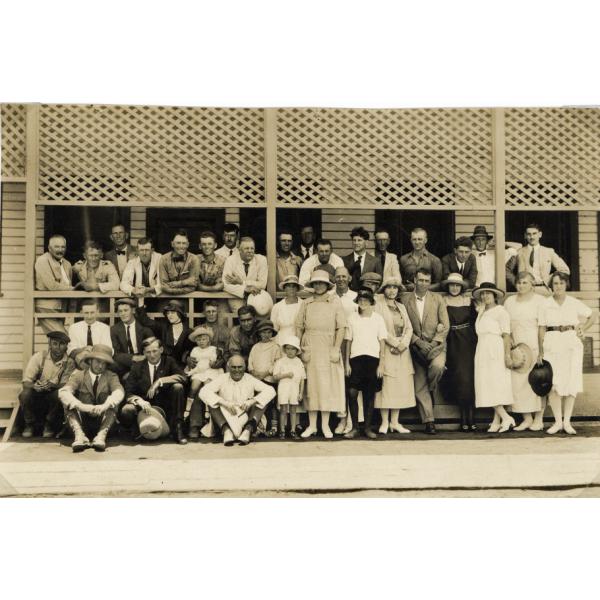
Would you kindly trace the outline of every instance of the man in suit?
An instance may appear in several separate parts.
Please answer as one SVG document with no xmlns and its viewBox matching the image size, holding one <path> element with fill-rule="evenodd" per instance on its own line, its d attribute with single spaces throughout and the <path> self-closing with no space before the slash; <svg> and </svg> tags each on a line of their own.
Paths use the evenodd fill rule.
<svg viewBox="0 0 600 600">
<path fill-rule="evenodd" d="M 159 274 L 159 266 L 161 254 L 154 251 L 153 242 L 150 238 L 142 238 L 138 240 L 137 252 L 137 256 L 129 260 L 122 275 L 120 286 L 121 291 L 130 296 L 138 298 L 138 305 L 143 306 L 145 297 L 154 297 L 160 295 L 162 290 Z"/>
<path fill-rule="evenodd" d="M 85 370 L 77 370 L 73 372 L 65 386 L 59 390 L 59 397 L 64 407 L 67 423 L 74 435 L 74 441 L 72 445 L 73 452 L 79 452 L 91 446 L 87 435 L 92 429 L 97 431 L 91 445 L 97 451 L 104 451 L 106 447 L 106 439 L 110 429 L 115 422 L 118 407 L 124 397 L 124 391 L 116 374 L 106 368 L 114 363 L 111 354 L 111 348 L 101 345 L 94 345 L 91 350 L 87 351 L 81 361 Z"/>
<path fill-rule="evenodd" d="M 183 423 L 186 400 L 185 386 L 187 378 L 183 370 L 175 360 L 171 357 L 163 355 L 163 344 L 158 338 L 152 337 L 143 341 L 144 360 L 134 363 L 125 384 L 126 400 L 121 409 L 119 419 L 124 426 L 133 429 L 137 421 L 137 415 L 139 411 L 149 412 L 151 406 L 160 407 L 165 413 L 175 441 L 180 444 L 188 444 L 183 431 Z"/>
<path fill-rule="evenodd" d="M 341 257 L 336 254 L 332 251 L 332 242 L 327 239 L 319 239 L 316 244 L 316 253 L 312 255 L 303 262 L 300 270 L 299 279 L 299 284 L 304 285 L 309 281 L 314 270 L 318 268 L 327 266 L 332 268 L 334 271 L 340 267 L 344 267 L 344 263 Z"/>
<path fill-rule="evenodd" d="M 301 228 L 300 235 L 301 242 L 295 250 L 295 254 L 300 257 L 303 263 L 317 252 L 317 243 L 315 239 L 316 238 L 314 228 L 312 225 L 306 225 Z"/>
<path fill-rule="evenodd" d="M 84 246 L 84 250 L 83 254 L 84 260 L 77 261 L 73 266 L 73 272 L 78 276 L 79 282 L 76 284 L 75 289 L 82 289 L 89 292 L 98 292 L 103 293 L 119 290 L 120 282 L 119 276 L 117 271 L 111 262 L 107 260 L 103 260 L 103 252 L 101 246 L 97 243 L 93 241 L 87 241 Z"/>
<path fill-rule="evenodd" d="M 450 273 L 460 273 L 464 280 L 468 282 L 468 289 L 472 289 L 476 286 L 477 276 L 477 261 L 472 253 L 473 241 L 468 237 L 459 237 L 454 244 L 454 252 L 446 255 L 442 259 L 442 279 L 445 281 Z"/>
<path fill-rule="evenodd" d="M 66 250 L 66 239 L 60 235 L 52 235 L 48 242 L 48 252 L 38 257 L 35 263 L 35 289 L 41 291 L 71 291 L 73 288 L 71 283 L 72 279 L 72 268 L 70 263 L 64 258 Z M 56 313 L 65 312 L 68 302 L 60 299 L 45 298 L 36 300 L 35 305 L 37 312 Z M 39 318 L 39 324 L 45 334 L 53 331 L 61 331 L 65 333 L 64 319 Z"/>
<path fill-rule="evenodd" d="M 441 296 L 430 292 L 431 282 L 431 274 L 427 269 L 418 268 L 414 277 L 415 288 L 414 292 L 406 292 L 401 295 L 401 300 L 407 310 L 413 329 L 413 334 L 410 347 L 415 372 L 414 377 L 415 392 L 417 404 L 421 419 L 425 426 L 425 432 L 429 434 L 435 434 L 432 393 L 434 394 L 445 369 L 446 351 L 446 340 L 450 327 L 447 309 Z"/>
<path fill-rule="evenodd" d="M 535 223 L 531 223 L 526 226 L 525 237 L 527 245 L 518 250 L 517 254 L 518 272 L 525 271 L 531 273 L 534 278 L 534 290 L 538 293 L 547 295 L 550 293 L 548 286 L 552 271 L 560 271 L 570 275 L 570 269 L 564 260 L 551 248 L 543 246 L 539 243 L 542 237 L 542 231 L 540 226 Z"/>
<path fill-rule="evenodd" d="M 144 360 L 142 353 L 142 346 L 143 340 L 155 336 L 152 330 L 144 326 L 137 320 L 135 315 L 136 303 L 132 298 L 121 298 L 116 303 L 116 308 L 119 321 L 110 328 L 110 332 L 114 354 L 114 359 L 116 366 L 116 372 L 122 377 L 130 371 L 133 363 Z"/>
<path fill-rule="evenodd" d="M 199 264 L 198 257 L 188 251 L 189 247 L 189 238 L 186 230 L 181 229 L 176 232 L 172 239 L 171 243 L 172 251 L 161 256 L 159 263 L 159 278 L 161 283 L 163 294 L 181 295 L 190 293 L 196 290 L 199 274 Z"/>
<path fill-rule="evenodd" d="M 368 231 L 363 226 L 353 228 L 350 235 L 352 241 L 353 251 L 352 253 L 343 257 L 343 263 L 350 273 L 351 279 L 349 286 L 351 290 L 356 291 L 360 288 L 360 278 L 363 273 L 370 272 L 377 273 L 381 275 L 383 271 L 381 261 L 371 254 L 366 251 L 366 244 L 370 236 Z"/>
<path fill-rule="evenodd" d="M 105 259 L 111 262 L 117 271 L 120 279 L 122 277 L 128 263 L 131 260 L 136 256 L 136 249 L 128 243 L 129 238 L 129 234 L 123 224 L 116 224 L 112 227 L 110 237 L 113 244 L 113 248 L 105 254 Z"/>
<path fill-rule="evenodd" d="M 385 228 L 378 228 L 375 233 L 375 242 L 376 248 L 374 256 L 380 260 L 382 267 L 382 276 L 383 280 L 391 278 L 395 278 L 401 281 L 401 274 L 398 259 L 396 254 L 387 251 L 390 244 L 390 234 Z"/>
<path fill-rule="evenodd" d="M 255 243 L 251 237 L 242 237 L 240 242 L 238 255 L 233 255 L 227 258 L 223 270 L 224 291 L 236 297 L 228 300 L 230 311 L 236 313 L 240 307 L 244 305 L 249 295 L 256 295 L 264 291 L 267 285 L 268 269 L 267 260 L 265 256 L 255 253 Z"/>
<path fill-rule="evenodd" d="M 411 231 L 411 235 L 410 239 L 413 249 L 410 253 L 405 254 L 400 257 L 400 267 L 402 276 L 402 280 L 407 290 L 414 290 L 415 286 L 414 279 L 417 269 L 422 268 L 428 270 L 431 274 L 431 291 L 435 291 L 439 289 L 439 285 L 442 280 L 442 265 L 440 259 L 428 251 L 426 247 L 428 239 L 426 230 L 422 228 L 416 228 Z"/>
</svg>

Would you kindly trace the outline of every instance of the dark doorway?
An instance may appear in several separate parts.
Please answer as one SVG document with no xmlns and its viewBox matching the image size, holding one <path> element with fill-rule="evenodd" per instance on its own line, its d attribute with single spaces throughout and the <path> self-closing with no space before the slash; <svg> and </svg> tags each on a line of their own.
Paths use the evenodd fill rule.
<svg viewBox="0 0 600 600">
<path fill-rule="evenodd" d="M 186 229 L 190 242 L 190 251 L 197 254 L 199 250 L 199 237 L 201 232 L 207 230 L 214 232 L 217 236 L 220 246 L 222 232 L 225 219 L 225 209 L 182 209 L 148 208 L 146 214 L 146 227 L 147 235 L 152 238 L 158 252 L 165 253 L 171 251 L 171 241 L 176 231 L 180 229 Z"/>
<path fill-rule="evenodd" d="M 129 231 L 130 223 L 130 211 L 129 207 L 117 208 L 64 206 L 44 206 L 44 248 L 46 248 L 50 236 L 54 234 L 63 234 L 67 241 L 67 247 L 66 258 L 72 263 L 82 259 L 82 251 L 84 243 L 88 240 L 93 240 L 101 244 L 104 250 L 108 251 L 113 247 L 110 238 L 111 228 L 117 223 L 123 224 Z"/>
<path fill-rule="evenodd" d="M 506 216 L 506 239 L 525 244 L 524 232 L 528 223 L 536 223 L 541 227 L 543 234 L 541 241 L 542 245 L 553 248 L 569 266 L 571 271 L 571 288 L 578 291 L 580 287 L 579 276 L 579 250 L 578 215 L 577 211 L 560 211 L 550 210 L 548 211 L 507 211 Z"/>
<path fill-rule="evenodd" d="M 375 221 L 376 227 L 384 227 L 389 231 L 391 240 L 390 251 L 396 253 L 400 256 L 411 251 L 410 234 L 414 228 L 420 227 L 426 230 L 428 235 L 427 249 L 439 258 L 452 251 L 455 233 L 455 224 L 454 211 L 392 210 L 375 210 Z"/>
</svg>

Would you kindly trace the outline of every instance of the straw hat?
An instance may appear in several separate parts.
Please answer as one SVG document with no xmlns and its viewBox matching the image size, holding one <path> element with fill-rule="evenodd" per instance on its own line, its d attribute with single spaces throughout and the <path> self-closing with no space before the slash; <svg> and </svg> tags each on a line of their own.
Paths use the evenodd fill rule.
<svg viewBox="0 0 600 600">
<path fill-rule="evenodd" d="M 93 346 L 91 350 L 82 352 L 77 358 L 79 363 L 89 367 L 89 361 L 94 358 L 102 361 L 110 365 L 115 365 L 114 361 L 112 357 L 112 350 L 109 346 L 98 344 Z"/>
<path fill-rule="evenodd" d="M 441 286 L 446 292 L 448 284 L 457 284 L 461 285 L 464 290 L 468 288 L 468 282 L 464 280 L 460 273 L 450 273 L 447 278 L 441 282 Z"/>
<path fill-rule="evenodd" d="M 399 291 L 406 291 L 405 286 L 401 282 L 400 278 L 391 276 L 385 279 L 382 284 L 377 293 L 384 293 L 385 289 L 389 286 L 395 286 L 399 288 Z"/>
<path fill-rule="evenodd" d="M 164 411 L 161 407 L 152 406 L 147 413 L 143 410 L 138 413 L 137 420 L 141 436 L 149 440 L 155 440 L 168 435 L 170 431 L 169 425 L 167 423 Z"/>
<path fill-rule="evenodd" d="M 299 278 L 295 275 L 287 275 L 279 285 L 279 290 L 284 290 L 285 286 L 290 284 L 294 284 L 297 287 L 298 291 L 302 290 L 304 286 L 299 283 Z"/>
<path fill-rule="evenodd" d="M 475 288 L 472 292 L 472 297 L 476 300 L 478 300 L 481 293 L 485 291 L 491 292 L 498 298 L 502 298 L 505 296 L 505 292 L 497 288 L 494 283 L 488 282 L 483 282 L 479 287 Z"/>
<path fill-rule="evenodd" d="M 532 349 L 526 343 L 519 343 L 512 348 L 510 353 L 512 362 L 513 363 L 512 370 L 518 373 L 525 373 L 530 371 L 534 363 L 534 357 Z"/>
<path fill-rule="evenodd" d="M 189 340 L 193 342 L 202 335 L 208 335 L 212 341 L 213 335 L 213 330 L 205 326 L 202 325 L 195 328 L 189 336 Z"/>
<path fill-rule="evenodd" d="M 300 345 L 300 341 L 298 337 L 294 335 L 288 335 L 283 337 L 279 342 L 282 347 L 287 346 L 285 345 L 291 346 L 295 348 L 300 352 L 301 350 Z"/>
<path fill-rule="evenodd" d="M 269 315 L 273 307 L 273 301 L 269 293 L 262 289 L 258 294 L 250 294 L 247 299 L 247 303 L 249 306 L 253 306 L 256 312 L 258 317 Z"/>
<path fill-rule="evenodd" d="M 320 282 L 327 284 L 328 289 L 334 288 L 334 284 L 330 280 L 323 270 L 318 269 L 312 273 L 310 281 L 306 283 L 305 287 L 309 288 L 313 288 L 315 283 Z"/>
</svg>

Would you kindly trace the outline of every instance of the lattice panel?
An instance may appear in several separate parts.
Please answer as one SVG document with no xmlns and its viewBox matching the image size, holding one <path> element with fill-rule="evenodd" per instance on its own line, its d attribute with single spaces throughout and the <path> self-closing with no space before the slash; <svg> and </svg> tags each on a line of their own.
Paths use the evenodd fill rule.
<svg viewBox="0 0 600 600">
<path fill-rule="evenodd" d="M 415 206 L 475 206 L 492 204 L 492 158 L 491 111 L 486 109 L 365 110 L 344 109 L 280 109 L 278 113 L 278 202 L 285 205 L 369 205 L 383 207 L 392 205 Z"/>
<path fill-rule="evenodd" d="M 26 157 L 26 107 L 21 104 L 2 104 L 0 107 L 1 129 L 2 138 L 1 173 L 2 177 L 25 177 Z"/>
<path fill-rule="evenodd" d="M 166 107 L 43 105 L 40 112 L 40 202 L 61 200 L 110 202 L 203 203 L 247 203 L 256 204 L 264 202 L 264 154 L 263 111 L 256 109 L 223 109 Z"/>
<path fill-rule="evenodd" d="M 506 144 L 506 203 L 515 207 L 597 207 L 600 201 L 600 109 L 560 108 L 545 109 L 510 109 L 505 112 Z"/>
</svg>

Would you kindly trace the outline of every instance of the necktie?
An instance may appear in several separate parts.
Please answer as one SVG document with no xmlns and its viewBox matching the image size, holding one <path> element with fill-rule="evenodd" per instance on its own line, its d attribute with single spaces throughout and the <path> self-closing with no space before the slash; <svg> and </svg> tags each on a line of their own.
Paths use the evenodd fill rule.
<svg viewBox="0 0 600 600">
<path fill-rule="evenodd" d="M 99 377 L 97 374 L 93 382 L 92 391 L 94 398 L 95 400 L 97 396 L 97 393 Z"/>
<path fill-rule="evenodd" d="M 156 374 L 156 365 L 150 365 L 151 375 L 151 384 L 153 384 L 155 380 Z"/>
<path fill-rule="evenodd" d="M 479 257 L 486 256 L 486 252 L 484 251 L 485 252 L 480 252 L 479 255 Z"/>
<path fill-rule="evenodd" d="M 359 256 L 356 261 L 355 264 L 355 269 L 358 275 L 361 275 L 362 273 L 362 256 Z"/>
<path fill-rule="evenodd" d="M 131 354 L 135 354 L 135 353 L 132 342 L 130 333 L 130 329 L 131 325 L 127 325 L 126 328 L 126 334 L 127 340 L 128 352 Z"/>
<path fill-rule="evenodd" d="M 149 278 L 149 266 L 142 263 L 141 268 L 142 266 L 142 285 L 145 287 L 150 287 Z"/>
<path fill-rule="evenodd" d="M 88 325 L 87 338 L 87 345 L 89 346 L 93 346 L 92 334 L 91 325 Z"/>
<path fill-rule="evenodd" d="M 230 257 L 233 253 L 233 249 L 230 249 L 229 252 Z"/>
<path fill-rule="evenodd" d="M 184 256 L 175 256 L 172 258 L 173 262 L 183 262 L 184 260 Z"/>
<path fill-rule="evenodd" d="M 243 263 L 244 267 L 244 270 L 247 277 L 249 270 L 249 263 Z"/>
<path fill-rule="evenodd" d="M 382 267 L 383 269 L 385 265 L 386 256 L 386 253 L 384 252 L 380 254 L 380 258 Z"/>
<path fill-rule="evenodd" d="M 463 272 L 463 263 L 459 263 L 459 272 L 462 276 Z"/>
<path fill-rule="evenodd" d="M 529 258 L 529 263 L 532 268 L 534 265 L 534 249 L 532 246 Z"/>
</svg>

